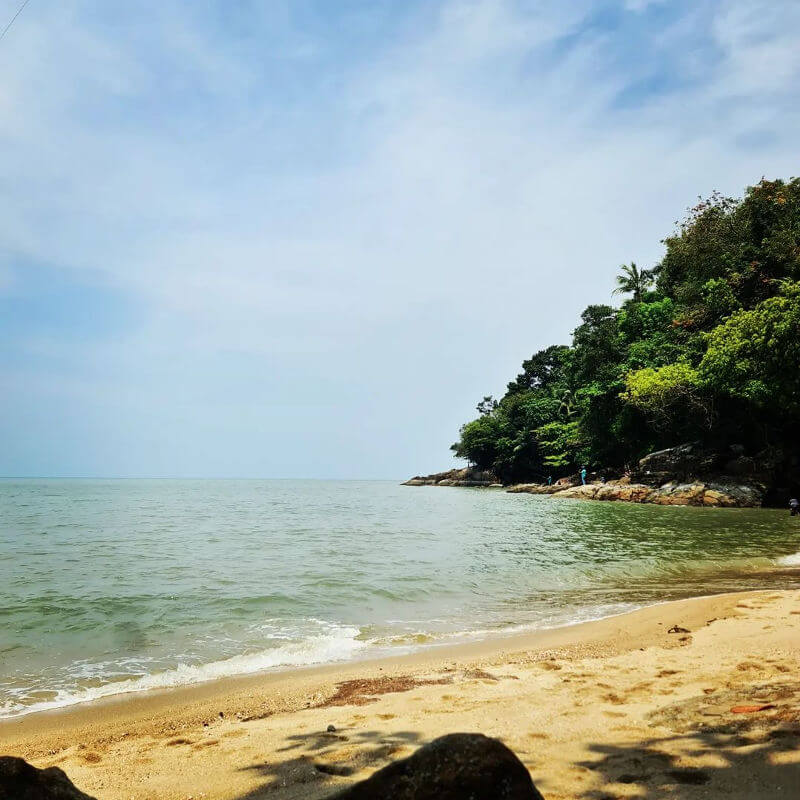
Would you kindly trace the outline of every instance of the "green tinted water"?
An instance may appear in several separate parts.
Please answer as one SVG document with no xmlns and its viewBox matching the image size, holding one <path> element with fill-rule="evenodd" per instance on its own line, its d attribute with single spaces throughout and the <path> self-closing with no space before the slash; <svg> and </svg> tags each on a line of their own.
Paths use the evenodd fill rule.
<svg viewBox="0 0 800 800">
<path fill-rule="evenodd" d="M 180 684 L 263 669 L 363 657 L 379 652 L 588 619 L 671 598 L 737 589 L 800 585 L 791 555 L 800 549 L 800 522 L 781 511 L 677 508 L 572 501 L 478 489 L 410 488 L 384 482 L 254 481 L 5 481 L 0 481 L 0 714 L 6 716 L 85 700 L 111 693 Z"/>
</svg>

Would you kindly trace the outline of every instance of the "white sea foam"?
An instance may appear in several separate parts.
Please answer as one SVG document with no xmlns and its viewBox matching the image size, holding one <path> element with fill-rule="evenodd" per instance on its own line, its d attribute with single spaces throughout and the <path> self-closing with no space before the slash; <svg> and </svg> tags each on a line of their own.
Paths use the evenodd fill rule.
<svg viewBox="0 0 800 800">
<path fill-rule="evenodd" d="M 220 678 L 243 675 L 282 667 L 301 666 L 350 660 L 370 645 L 355 638 L 359 633 L 358 627 L 328 624 L 326 633 L 273 648 L 199 665 L 179 664 L 174 668 L 135 678 L 116 681 L 97 686 L 58 691 L 51 699 L 30 703 L 13 700 L 0 704 L 0 719 L 70 706 L 116 695 L 171 688 L 204 682 Z"/>
<path fill-rule="evenodd" d="M 800 552 L 792 554 L 777 559 L 777 563 L 782 566 L 786 566 L 795 567 L 800 566 Z"/>
</svg>

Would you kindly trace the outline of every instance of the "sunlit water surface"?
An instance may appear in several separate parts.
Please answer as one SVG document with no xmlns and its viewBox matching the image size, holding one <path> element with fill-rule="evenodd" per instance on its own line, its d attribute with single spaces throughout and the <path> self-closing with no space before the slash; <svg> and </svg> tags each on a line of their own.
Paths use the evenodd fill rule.
<svg viewBox="0 0 800 800">
<path fill-rule="evenodd" d="M 740 589 L 800 586 L 800 522 L 781 511 L 703 509 L 560 500 L 494 490 L 399 486 L 390 482 L 267 481 L 122 481 L 0 480 L 0 717 L 65 705 L 111 694 L 195 682 L 225 675 L 349 659 L 591 619 L 674 598 Z"/>
</svg>

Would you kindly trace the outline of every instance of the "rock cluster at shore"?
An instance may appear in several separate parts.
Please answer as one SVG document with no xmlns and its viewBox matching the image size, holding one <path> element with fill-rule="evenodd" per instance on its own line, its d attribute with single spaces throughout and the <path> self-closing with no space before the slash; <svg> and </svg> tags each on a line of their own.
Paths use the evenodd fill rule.
<svg viewBox="0 0 800 800">
<path fill-rule="evenodd" d="M 688 443 L 649 454 L 640 460 L 636 468 L 620 480 L 593 481 L 581 486 L 577 476 L 562 478 L 553 484 L 525 483 L 507 487 L 508 492 L 552 495 L 556 497 L 670 505 L 716 507 L 757 507 L 762 505 L 768 492 L 767 487 L 773 484 L 774 466 L 766 455 L 755 458 L 745 457 L 741 448 L 731 447 L 730 452 L 722 453 L 707 450 L 698 443 Z M 423 476 L 416 476 L 403 484 L 413 486 L 501 486 L 496 476 L 489 472 L 467 468 Z"/>
<path fill-rule="evenodd" d="M 509 487 L 507 491 L 513 493 L 549 494 L 553 497 L 646 503 L 661 505 L 672 505 L 718 507 L 756 507 L 761 505 L 762 493 L 758 487 L 746 484 L 737 485 L 699 482 L 684 483 L 670 482 L 658 487 L 654 487 L 639 483 L 632 483 L 627 479 L 602 483 L 590 483 L 586 485 L 558 485 L 522 484 Z"/>
<path fill-rule="evenodd" d="M 478 487 L 494 487 L 499 488 L 503 485 L 493 473 L 468 467 L 463 469 L 456 469 L 424 476 L 415 476 L 401 485 L 416 486 L 455 486 Z"/>
</svg>

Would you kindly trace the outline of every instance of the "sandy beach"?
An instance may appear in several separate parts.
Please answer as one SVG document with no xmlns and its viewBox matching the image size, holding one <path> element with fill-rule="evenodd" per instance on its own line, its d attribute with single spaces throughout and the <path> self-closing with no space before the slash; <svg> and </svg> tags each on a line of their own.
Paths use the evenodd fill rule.
<svg viewBox="0 0 800 800">
<path fill-rule="evenodd" d="M 800 591 L 738 593 L 666 603 L 609 619 L 549 631 L 429 651 L 392 659 L 251 676 L 156 693 L 135 695 L 7 720 L 0 725 L 0 752 L 24 757 L 39 767 L 59 765 L 80 789 L 103 800 L 233 800 L 322 798 L 447 732 L 476 731 L 502 739 L 524 761 L 545 798 L 767 798 L 800 796 L 800 685 L 797 675 L 800 646 Z"/>
</svg>

